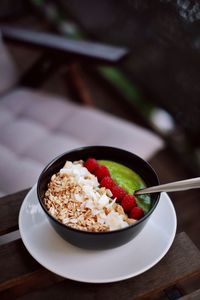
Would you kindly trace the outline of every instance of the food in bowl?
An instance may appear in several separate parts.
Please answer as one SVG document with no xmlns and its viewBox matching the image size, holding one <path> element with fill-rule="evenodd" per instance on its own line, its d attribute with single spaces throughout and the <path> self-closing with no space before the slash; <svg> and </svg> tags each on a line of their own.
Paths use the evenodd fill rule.
<svg viewBox="0 0 200 300">
<path fill-rule="evenodd" d="M 98 160 L 99 166 L 107 166 L 110 176 L 114 182 L 114 188 L 112 185 L 108 186 L 107 183 L 107 178 L 105 178 L 101 181 L 101 185 L 106 186 L 111 188 L 114 197 L 116 197 L 118 201 L 120 201 L 123 208 L 128 213 L 129 217 L 137 220 L 144 216 L 151 208 L 151 198 L 149 194 L 137 196 L 133 196 L 136 190 L 144 188 L 147 186 L 145 182 L 138 173 L 126 166 L 120 163 L 108 160 Z M 97 171 L 98 173 L 98 168 Z"/>
<path fill-rule="evenodd" d="M 59 173 L 67 161 L 74 162 L 82 160 L 84 163 L 84 167 L 88 158 L 93 157 L 97 160 L 98 165 L 106 166 L 104 161 L 113 162 L 112 168 L 114 168 L 114 162 L 132 170 L 138 175 L 146 186 L 151 186 L 159 184 L 158 178 L 155 172 L 147 162 L 135 154 L 129 152 L 118 148 L 106 146 L 90 146 L 76 149 L 62 154 L 51 161 L 44 169 L 40 175 L 37 184 L 37 193 L 39 202 L 48 220 L 54 229 L 63 239 L 72 244 L 81 248 L 97 250 L 103 250 L 118 247 L 132 240 L 139 234 L 150 219 L 154 210 L 157 206 L 160 197 L 160 193 L 151 194 L 150 198 L 150 202 L 146 200 L 144 201 L 139 198 L 135 199 L 137 203 L 137 208 L 142 207 L 143 215 L 131 224 L 129 224 L 119 229 L 103 231 L 94 231 L 78 229 L 67 225 L 58 220 L 55 216 L 51 215 L 44 202 L 46 192 L 53 176 Z M 124 191 L 121 194 L 119 184 L 116 182 L 116 183 L 111 191 L 116 198 L 114 203 L 121 205 L 123 203 L 122 198 Z M 101 178 L 103 169 L 106 175 L 105 168 L 97 169 L 91 174 L 99 177 L 99 188 L 101 188 L 101 184 L 104 185 L 108 184 L 108 179 Z M 126 207 L 123 212 L 127 215 L 128 219 L 133 219 L 129 212 Z M 114 174 L 110 166 L 106 165 L 111 176 Z M 130 196 L 131 193 L 129 189 L 130 186 L 127 184 L 128 190 L 124 192 Z M 120 174 L 120 167 L 116 173 Z M 54 199 L 54 194 L 49 198 Z M 118 200 L 116 196 L 116 192 L 118 192 Z M 125 190 L 125 186 L 123 185 L 122 189 Z M 113 200 L 114 200 L 113 196 L 109 196 Z M 141 207 L 140 202 L 144 205 Z M 118 181 L 113 177 L 114 181 Z"/>
<path fill-rule="evenodd" d="M 125 166 L 116 162 L 107 160 L 97 160 L 94 158 L 89 158 L 84 162 L 83 160 L 75 161 L 66 161 L 63 167 L 55 174 L 51 177 L 44 199 L 44 203 L 49 213 L 60 222 L 76 229 L 94 232 L 105 232 L 124 228 L 134 223 L 146 214 L 150 208 L 150 197 L 148 196 L 144 199 L 137 198 L 133 196 L 134 191 L 139 188 L 145 187 L 145 183 L 137 173 Z"/>
</svg>

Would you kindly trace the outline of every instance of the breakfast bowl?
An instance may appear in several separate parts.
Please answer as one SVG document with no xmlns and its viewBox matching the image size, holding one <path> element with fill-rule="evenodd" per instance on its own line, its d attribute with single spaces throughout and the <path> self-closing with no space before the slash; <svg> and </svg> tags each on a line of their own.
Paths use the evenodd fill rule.
<svg viewBox="0 0 200 300">
<path fill-rule="evenodd" d="M 89 146 L 76 149 L 62 154 L 51 161 L 44 169 L 40 175 L 37 184 L 37 194 L 39 202 L 50 223 L 57 233 L 66 241 L 78 247 L 87 249 L 100 250 L 114 248 L 129 242 L 139 234 L 149 220 L 160 199 L 160 193 L 136 197 L 132 196 L 134 189 L 158 185 L 159 181 L 156 173 L 147 161 L 128 151 L 112 147 L 104 146 Z M 135 204 L 129 209 L 131 199 L 133 198 Z M 130 180 L 132 178 L 137 182 L 132 184 Z M 115 183 L 109 188 L 110 181 Z M 94 161 L 99 165 L 94 168 Z M 84 190 L 84 197 L 79 193 Z M 121 189 L 124 193 L 123 197 L 120 193 Z M 105 170 L 108 171 L 108 174 L 103 174 Z M 90 184 L 88 187 L 86 183 Z"/>
</svg>

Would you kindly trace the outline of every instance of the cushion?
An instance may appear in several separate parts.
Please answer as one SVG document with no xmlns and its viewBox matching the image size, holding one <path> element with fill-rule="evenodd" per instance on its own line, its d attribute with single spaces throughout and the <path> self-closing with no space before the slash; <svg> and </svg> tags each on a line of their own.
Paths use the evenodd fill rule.
<svg viewBox="0 0 200 300">
<path fill-rule="evenodd" d="M 32 186 L 37 180 L 40 173 L 45 165 L 56 156 L 62 153 L 77 147 L 89 145 L 107 145 L 122 148 L 135 153 L 147 160 L 164 146 L 163 140 L 152 132 L 134 124 L 96 109 L 83 106 L 72 103 L 69 99 L 55 96 L 51 96 L 47 94 L 26 89 L 17 89 L 1 97 L 0 102 L 0 194 L 6 194 L 15 192 Z"/>
<path fill-rule="evenodd" d="M 17 68 L 9 53 L 7 49 L 3 43 L 1 37 L 1 32 L 0 34 L 0 70 L 1 68 L 0 75 L 0 94 L 2 94 L 12 87 L 17 81 L 18 77 L 18 73 Z"/>
</svg>

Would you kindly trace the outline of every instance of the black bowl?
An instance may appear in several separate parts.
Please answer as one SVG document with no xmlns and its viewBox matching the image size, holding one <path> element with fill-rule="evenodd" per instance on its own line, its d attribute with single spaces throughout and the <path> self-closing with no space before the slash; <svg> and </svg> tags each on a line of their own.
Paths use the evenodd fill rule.
<svg viewBox="0 0 200 300">
<path fill-rule="evenodd" d="M 47 189 L 47 186 L 50 181 L 52 175 L 58 172 L 63 166 L 67 160 L 72 161 L 81 160 L 79 159 L 85 160 L 90 157 L 93 157 L 97 159 L 111 160 L 122 164 L 132 169 L 142 177 L 147 186 L 159 185 L 159 182 L 156 173 L 147 162 L 136 155 L 127 151 L 121 149 L 105 146 L 90 146 L 72 150 L 57 157 L 46 166 L 39 177 L 37 185 L 37 193 L 39 201 L 52 226 L 60 236 L 70 243 L 82 248 L 91 249 L 106 249 L 118 247 L 132 240 L 143 228 L 151 216 L 158 203 L 160 197 L 160 193 L 151 194 L 151 208 L 148 213 L 134 224 L 124 228 L 107 232 L 91 232 L 80 230 L 64 225 L 48 213 L 47 209 L 43 203 L 44 195 Z"/>
</svg>

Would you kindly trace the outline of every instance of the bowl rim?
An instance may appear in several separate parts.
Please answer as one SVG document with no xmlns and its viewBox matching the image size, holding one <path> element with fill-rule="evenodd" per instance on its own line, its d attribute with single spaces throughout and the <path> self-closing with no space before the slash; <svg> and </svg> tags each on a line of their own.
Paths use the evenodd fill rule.
<svg viewBox="0 0 200 300">
<path fill-rule="evenodd" d="M 102 149 L 109 148 L 110 150 L 114 149 L 116 151 L 124 152 L 130 155 L 134 156 L 142 162 L 146 164 L 152 171 L 159 185 L 159 179 L 157 174 L 153 168 L 147 161 L 136 154 L 126 150 L 120 148 L 108 146 L 97 145 L 93 145 L 91 146 L 87 146 L 83 147 L 75 148 L 69 151 L 67 151 L 57 156 L 48 163 L 41 172 L 37 181 L 37 197 L 41 206 L 46 214 L 51 220 L 55 222 L 60 226 L 66 229 L 77 233 L 78 232 L 87 235 L 104 235 L 113 234 L 124 231 L 129 230 L 130 228 L 138 226 L 139 224 L 143 222 L 152 214 L 159 202 L 161 193 L 154 193 L 157 197 L 154 204 L 150 209 L 141 219 L 130 225 L 123 228 L 108 231 L 102 232 L 96 232 L 85 230 L 77 229 L 62 223 L 49 213 L 43 201 L 39 191 L 39 185 L 44 174 L 52 165 L 62 157 L 71 153 L 89 149 L 96 148 Z"/>
</svg>

